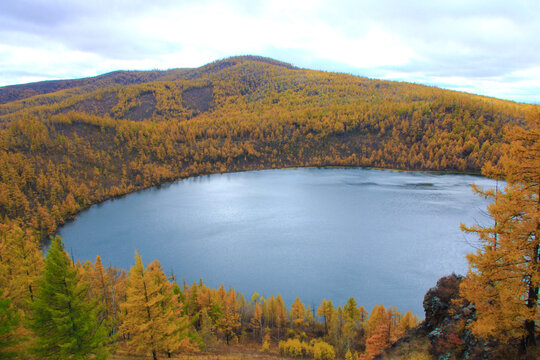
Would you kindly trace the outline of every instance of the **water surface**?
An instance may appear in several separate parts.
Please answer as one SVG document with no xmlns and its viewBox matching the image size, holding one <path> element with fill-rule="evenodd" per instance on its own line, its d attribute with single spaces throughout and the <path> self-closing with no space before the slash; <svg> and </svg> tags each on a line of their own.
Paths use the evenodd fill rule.
<svg viewBox="0 0 540 360">
<path fill-rule="evenodd" d="M 474 238 L 463 234 L 459 229 L 460 221 L 468 224 L 488 222 L 485 212 L 486 201 L 473 193 L 470 186 L 473 182 L 482 186 L 494 186 L 494 182 L 483 177 L 464 175 L 403 172 L 347 168 L 270 170 L 202 176 L 147 190 L 91 207 L 61 229 L 59 233 L 75 260 L 94 260 L 99 253 L 103 262 L 128 269 L 134 262 L 134 250 L 138 250 L 146 264 L 158 258 L 167 274 L 174 272 L 178 280 L 184 278 L 189 283 L 202 279 L 208 286 L 217 287 L 222 283 L 242 292 L 248 297 L 255 291 L 267 296 L 280 293 L 289 305 L 297 295 L 307 304 L 318 306 L 323 298 L 331 299 L 335 305 L 342 304 L 351 296 L 369 310 L 376 304 L 397 306 L 400 311 L 412 310 L 423 317 L 422 300 L 425 293 L 443 275 L 466 272 L 467 266 L 465 255 L 473 250 Z"/>
</svg>

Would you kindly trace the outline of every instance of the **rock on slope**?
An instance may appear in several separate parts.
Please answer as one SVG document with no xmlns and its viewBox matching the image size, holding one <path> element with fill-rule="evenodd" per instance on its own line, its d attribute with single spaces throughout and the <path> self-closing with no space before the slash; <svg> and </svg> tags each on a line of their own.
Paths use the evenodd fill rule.
<svg viewBox="0 0 540 360">
<path fill-rule="evenodd" d="M 443 360 L 460 359 L 483 360 L 538 359 L 538 350 L 521 357 L 517 352 L 518 344 L 502 344 L 494 340 L 490 341 L 485 341 L 474 336 L 468 326 L 476 317 L 474 305 L 459 296 L 459 285 L 464 277 L 453 274 L 440 279 L 435 287 L 431 288 L 425 295 L 423 303 L 425 314 L 425 320 L 420 326 L 412 330 L 404 337 L 400 339 L 383 353 L 375 358 L 380 360 L 397 359 L 406 359 L 423 360 L 432 359 Z"/>
</svg>

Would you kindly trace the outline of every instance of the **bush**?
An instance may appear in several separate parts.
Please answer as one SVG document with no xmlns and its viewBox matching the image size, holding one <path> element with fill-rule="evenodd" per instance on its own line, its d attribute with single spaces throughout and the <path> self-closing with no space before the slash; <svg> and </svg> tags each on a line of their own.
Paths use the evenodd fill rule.
<svg viewBox="0 0 540 360">
<path fill-rule="evenodd" d="M 331 360 L 335 359 L 335 351 L 333 346 L 325 342 L 318 342 L 313 345 L 313 356 L 315 360 Z"/>
<path fill-rule="evenodd" d="M 293 358 L 298 358 L 311 357 L 313 353 L 312 349 L 310 345 L 301 341 L 297 339 L 289 339 L 286 341 L 280 341 L 279 344 L 280 355 Z"/>
<path fill-rule="evenodd" d="M 270 345 L 268 341 L 266 340 L 265 340 L 261 348 L 262 351 L 265 352 L 269 352 L 270 348 Z"/>
</svg>

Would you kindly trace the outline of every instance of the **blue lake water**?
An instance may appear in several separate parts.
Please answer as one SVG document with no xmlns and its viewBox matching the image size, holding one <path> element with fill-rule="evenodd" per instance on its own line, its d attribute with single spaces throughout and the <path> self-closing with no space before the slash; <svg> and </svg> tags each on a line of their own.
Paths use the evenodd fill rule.
<svg viewBox="0 0 540 360">
<path fill-rule="evenodd" d="M 323 298 L 331 299 L 337 307 L 352 296 L 369 311 L 376 304 L 396 306 L 402 312 L 411 310 L 423 318 L 422 300 L 425 293 L 442 276 L 454 272 L 464 274 L 467 269 L 466 254 L 475 250 L 476 238 L 459 231 L 460 222 L 468 224 L 489 222 L 484 210 L 489 202 L 471 192 L 471 183 L 487 187 L 495 187 L 494 181 L 478 176 L 450 174 L 417 173 L 364 169 L 318 168 L 258 171 L 202 176 L 147 190 L 91 207 L 61 229 L 59 233 L 75 260 L 94 260 L 99 253 L 104 263 L 128 269 L 134 262 L 135 248 L 146 263 L 159 258 L 168 276 L 173 271 L 179 281 L 184 278 L 188 283 L 202 279 L 208 286 L 217 287 L 222 283 L 244 293 L 248 299 L 255 290 L 265 296 L 280 293 L 289 305 L 297 295 L 306 305 L 318 306 Z"/>
</svg>

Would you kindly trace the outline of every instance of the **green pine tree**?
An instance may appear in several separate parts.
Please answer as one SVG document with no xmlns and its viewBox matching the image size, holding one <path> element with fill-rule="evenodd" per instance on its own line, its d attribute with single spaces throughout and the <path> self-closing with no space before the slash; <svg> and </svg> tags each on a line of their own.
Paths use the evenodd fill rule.
<svg viewBox="0 0 540 360">
<path fill-rule="evenodd" d="M 11 359 L 16 357 L 17 355 L 13 348 L 19 341 L 15 332 L 19 324 L 19 317 L 12 305 L 11 300 L 0 296 L 0 359 Z"/>
<path fill-rule="evenodd" d="M 97 359 L 103 359 L 107 357 L 105 346 L 108 330 L 97 318 L 99 308 L 95 302 L 89 301 L 86 295 L 88 288 L 80 279 L 79 274 L 64 249 L 61 239 L 57 236 L 53 241 L 46 256 L 44 269 L 42 277 L 38 281 L 38 291 L 33 304 L 33 312 L 30 322 L 30 327 L 36 335 L 32 350 L 40 359 L 86 359 L 93 356 Z"/>
</svg>

